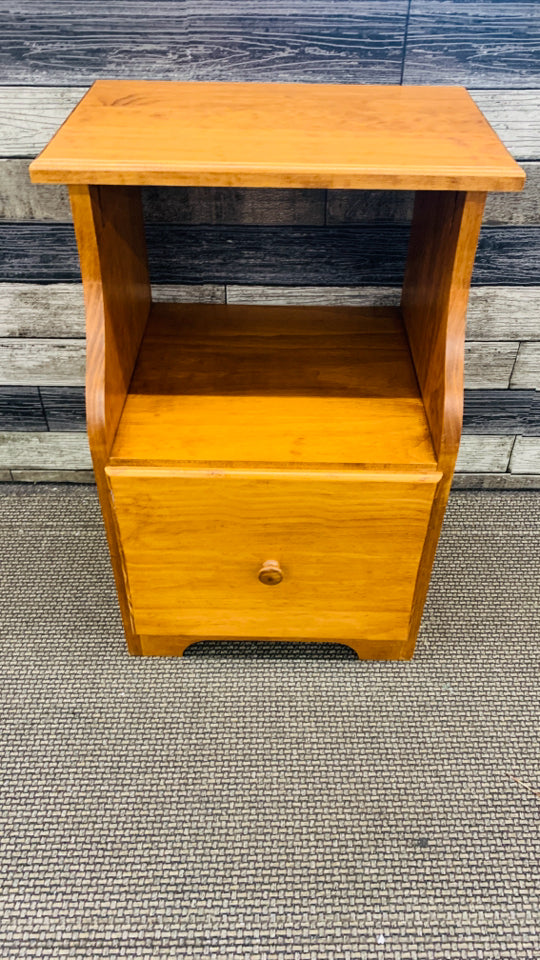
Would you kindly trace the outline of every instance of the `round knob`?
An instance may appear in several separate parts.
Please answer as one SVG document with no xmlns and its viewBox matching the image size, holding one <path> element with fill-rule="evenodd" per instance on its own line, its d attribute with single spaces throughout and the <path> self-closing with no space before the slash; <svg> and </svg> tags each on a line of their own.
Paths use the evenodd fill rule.
<svg viewBox="0 0 540 960">
<path fill-rule="evenodd" d="M 283 573 L 277 561 L 272 560 L 268 560 L 262 566 L 258 574 L 258 578 L 261 583 L 267 585 L 277 585 L 283 580 Z"/>
</svg>

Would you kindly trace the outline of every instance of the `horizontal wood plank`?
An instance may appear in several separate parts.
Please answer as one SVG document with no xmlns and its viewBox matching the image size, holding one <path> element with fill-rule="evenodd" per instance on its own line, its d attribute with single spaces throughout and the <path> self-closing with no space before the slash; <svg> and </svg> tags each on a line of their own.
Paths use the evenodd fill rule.
<svg viewBox="0 0 540 960">
<path fill-rule="evenodd" d="M 411 219 L 414 199 L 414 193 L 406 191 L 360 191 L 330 190 L 328 193 L 326 221 L 328 225 L 341 224 L 350 224 L 376 221 L 403 222 Z M 488 196 L 483 220 L 484 224 L 511 225 L 540 224 L 540 163 L 531 162 L 522 164 L 527 176 L 524 190 L 517 194 L 492 193 Z"/>
<path fill-rule="evenodd" d="M 86 427 L 84 387 L 80 386 L 52 386 L 48 387 L 42 386 L 39 391 L 42 406 L 48 429 L 52 432 L 77 431 L 85 431 Z"/>
<path fill-rule="evenodd" d="M 50 338 L 46 339 L 8 337 L 0 339 L 0 384 L 9 385 L 53 386 L 75 386 L 84 384 L 85 364 L 85 342 L 81 339 Z M 467 342 L 465 348 L 465 385 L 472 389 L 504 389 L 508 387 L 520 345 L 516 342 Z M 515 386 L 534 387 L 535 383 L 516 383 Z M 533 354 L 536 362 L 538 344 L 531 344 L 535 349 Z"/>
<path fill-rule="evenodd" d="M 143 192 L 144 215 L 147 221 L 193 224 L 256 224 L 279 225 L 292 224 L 321 225 L 325 223 L 325 191 L 300 189 L 255 189 L 200 187 L 144 187 Z M 40 220 L 67 221 L 72 219 L 67 189 L 64 185 L 30 183 L 28 159 L 0 159 L 0 218 L 18 220 Z M 396 192 L 392 197 L 400 197 Z"/>
<path fill-rule="evenodd" d="M 467 325 L 467 335 L 469 339 L 478 341 L 513 340 L 539 340 L 540 286 L 507 287 L 503 286 L 477 286 L 470 289 Z"/>
<path fill-rule="evenodd" d="M 401 283 L 408 240 L 408 227 L 394 224 L 339 227 L 187 227 L 179 225 L 150 223 L 147 228 L 151 276 L 154 283 L 221 283 L 342 285 L 363 284 L 394 286 Z M 80 279 L 80 269 L 71 224 L 2 221 L 0 227 L 1 281 L 53 282 Z M 540 227 L 486 227 L 482 230 L 472 284 L 481 285 L 535 285 L 540 275 Z"/>
<path fill-rule="evenodd" d="M 34 386 L 0 386 L 0 431 L 29 432 L 43 432 L 48 429 L 44 411 L 38 388 Z"/>
<path fill-rule="evenodd" d="M 491 435 L 473 436 L 463 435 L 461 440 L 456 469 L 460 472 L 477 473 L 501 473 L 507 470 L 511 453 L 515 438 L 511 436 L 499 436 Z"/>
<path fill-rule="evenodd" d="M 0 469 L 49 469 L 90 470 L 92 466 L 86 434 L 81 432 L 65 433 L 37 432 L 20 433 L 0 432 Z"/>
<path fill-rule="evenodd" d="M 42 150 L 85 93 L 89 85 L 72 87 L 0 86 L 0 152 L 3 157 L 33 157 Z"/>
<path fill-rule="evenodd" d="M 484 434 L 499 435 L 540 435 L 540 391 L 532 390 L 511 390 L 489 389 L 472 390 L 466 389 L 465 394 L 463 432 L 468 435 L 480 435 Z"/>
<path fill-rule="evenodd" d="M 540 490 L 540 474 L 519 474 L 501 473 L 497 474 L 465 473 L 456 472 L 453 479 L 452 490 Z M 0 482 L 57 483 L 69 483 L 95 485 L 95 478 L 92 470 L 83 470 L 55 469 L 46 470 L 34 469 L 0 469 Z"/>
<path fill-rule="evenodd" d="M 76 387 L 62 387 L 52 386 L 39 388 L 31 386 L 0 387 L 0 430 L 21 431 L 49 430 L 54 431 L 74 431 L 85 430 L 85 413 L 84 390 L 83 385 Z M 465 404 L 463 430 L 467 435 L 523 435 L 540 436 L 540 390 L 466 389 L 465 394 Z"/>
<path fill-rule="evenodd" d="M 209 224 L 296 225 L 351 224 L 379 221 L 406 222 L 412 217 L 413 195 L 410 191 L 329 190 L 325 204 L 325 191 L 294 189 L 253 189 L 198 187 L 147 187 L 142 189 L 146 221 L 182 223 L 186 225 Z M 29 179 L 28 161 L 24 159 L 2 159 L 0 163 L 0 218 L 18 220 L 39 220 L 68 221 L 71 216 L 66 186 L 50 184 L 32 184 Z M 523 163 L 527 178 L 524 190 L 517 194 L 489 194 L 483 223 L 520 225 L 540 224 L 540 162 Z"/>
<path fill-rule="evenodd" d="M 67 387 L 52 386 L 46 387 L 22 386 L 0 387 L 0 430 L 16 431 L 78 431 L 86 429 L 85 418 L 84 386 Z M 540 436 L 540 390 L 466 389 L 463 432 L 469 435 L 523 435 Z"/>
<path fill-rule="evenodd" d="M 0 480 L 27 480 L 31 482 L 63 482 L 62 472 L 85 471 L 86 477 L 79 476 L 71 482 L 92 482 L 91 462 L 85 433 L 47 433 L 0 433 Z M 499 486 L 499 477 L 516 476 L 515 481 L 508 481 L 510 489 L 534 488 L 534 483 L 540 484 L 540 466 L 538 462 L 540 447 L 540 437 L 520 438 L 513 466 L 513 474 L 507 474 L 510 448 L 515 440 L 511 437 L 484 437 L 471 436 L 462 438 L 460 461 L 458 465 L 455 482 L 457 488 L 481 488 L 483 484 L 479 477 L 487 476 L 486 483 L 494 488 Z M 54 471 L 48 477 L 43 471 Z M 70 482 L 70 476 L 65 476 L 66 481 Z M 502 489 L 506 482 L 501 481 Z M 490 481 L 489 477 L 498 478 Z"/>
<path fill-rule="evenodd" d="M 93 470 L 49 469 L 14 469 L 9 472 L 11 480 L 15 482 L 40 483 L 55 483 L 95 484 L 95 478 Z M 2 479 L 1 475 L 3 471 L 0 471 L 0 479 Z"/>
<path fill-rule="evenodd" d="M 85 322 L 82 286 L 77 283 L 34 284 L 30 283 L 0 283 L 0 337 L 57 338 L 82 338 L 85 332 Z M 198 285 L 160 285 L 154 288 L 153 296 L 156 302 L 202 302 L 225 303 L 225 289 L 223 285 L 202 284 Z"/>
<path fill-rule="evenodd" d="M 497 388 L 504 389 L 509 387 L 511 377 L 519 346 L 519 342 L 466 342 L 465 353 L 465 385 L 469 388 Z"/>
<path fill-rule="evenodd" d="M 539 338 L 538 318 L 540 314 L 540 286 L 523 287 L 480 286 L 471 288 L 469 300 L 467 334 L 470 340 L 534 340 Z M 227 299 L 229 303 L 294 304 L 333 305 L 399 305 L 401 293 L 398 287 L 346 286 L 342 287 L 300 286 L 291 287 L 279 285 L 271 286 L 233 284 L 227 286 Z"/>
<path fill-rule="evenodd" d="M 0 154 L 4 157 L 34 157 L 46 144 L 86 91 L 87 87 L 34 86 L 29 87 L 7 86 L 0 87 Z M 512 155 L 519 160 L 540 160 L 540 131 L 536 120 L 540 111 L 540 90 L 479 90 L 471 89 L 471 95 Z"/>
<path fill-rule="evenodd" d="M 528 490 L 540 490 L 540 474 L 534 475 L 503 473 L 463 473 L 455 472 L 451 490 L 503 490 L 507 491 Z"/>
<path fill-rule="evenodd" d="M 31 181 L 47 183 L 296 188 L 414 189 L 512 191 L 522 189 L 526 177 L 463 87 L 296 83 L 178 83 L 98 79 L 30 167 Z"/>
<path fill-rule="evenodd" d="M 540 474 L 540 436 L 534 437 L 518 436 L 515 441 L 509 467 L 511 473 L 520 474 Z"/>
<path fill-rule="evenodd" d="M 84 336 L 84 311 L 81 286 L 75 283 L 56 284 L 0 283 L 0 337 L 63 338 Z M 523 341 L 539 339 L 540 287 L 505 287 L 479 286 L 471 289 L 469 305 L 467 334 L 470 341 Z M 241 303 L 364 306 L 368 305 L 399 306 L 400 290 L 396 287 L 300 287 L 230 285 L 227 289 L 228 303 Z M 158 285 L 153 286 L 153 296 L 156 301 L 171 302 L 225 302 L 225 287 L 221 285 Z"/>
<path fill-rule="evenodd" d="M 5 157 L 34 157 L 46 144 L 86 91 L 87 87 L 3 86 L 0 91 L 0 154 Z M 540 160 L 540 131 L 536 120 L 540 111 L 540 90 L 479 90 L 471 89 L 471 95 L 512 155 L 519 160 Z"/>
<path fill-rule="evenodd" d="M 511 382 L 511 387 L 521 389 L 528 388 L 532 388 L 538 391 L 540 397 L 540 341 L 524 343 L 520 345 L 515 365 L 512 373 Z"/>
<path fill-rule="evenodd" d="M 489 90 L 471 89 L 469 92 L 509 151 L 517 160 L 540 160 L 540 126 L 537 121 L 540 110 L 540 90 Z"/>
<path fill-rule="evenodd" d="M 36 385 L 78 385 L 84 383 L 85 369 L 85 345 L 83 341 L 71 339 L 47 339 L 43 340 L 10 338 L 0 338 L 0 384 L 7 385 L 29 384 Z"/>
<path fill-rule="evenodd" d="M 463 84 L 499 88 L 540 86 L 538 65 L 540 52 L 540 36 L 538 28 L 538 4 L 533 0 L 505 0 L 467 0 L 461 3 L 448 0 L 412 0 L 408 23 L 403 79 L 405 83 Z"/>
<path fill-rule="evenodd" d="M 407 0 L 333 0 L 332 4 L 318 0 L 311 0 L 307 8 L 304 0 L 257 0 L 256 5 L 245 0 L 215 3 L 210 0 L 177 3 L 170 0 L 153 0 L 150 21 L 148 3 L 137 0 L 121 0 L 110 7 L 105 17 L 102 3 L 90 0 L 83 5 L 38 5 L 30 0 L 19 0 L 16 17 L 5 18 L 1 65 L 5 83 L 79 84 L 92 82 L 96 76 L 131 78 L 135 72 L 139 78 L 171 80 L 274 81 L 284 80 L 355 83 L 400 83 Z"/>
</svg>

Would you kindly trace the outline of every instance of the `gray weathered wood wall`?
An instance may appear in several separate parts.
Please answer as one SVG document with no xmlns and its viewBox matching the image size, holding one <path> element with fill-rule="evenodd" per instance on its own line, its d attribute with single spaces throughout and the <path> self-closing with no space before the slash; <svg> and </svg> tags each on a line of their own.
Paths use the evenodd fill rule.
<svg viewBox="0 0 540 960">
<path fill-rule="evenodd" d="M 466 359 L 466 411 L 456 486 L 515 488 L 540 485 L 540 7 L 535 0 L 296 0 L 197 0 L 113 0 L 108 4 L 21 0 L 15 5 L 3 4 L 1 17 L 0 160 L 0 480 L 91 479 L 90 462 L 84 430 L 84 322 L 79 272 L 65 189 L 30 186 L 27 167 L 96 76 L 164 79 L 439 84 L 465 84 L 512 153 L 525 167 L 529 179 L 523 194 L 490 197 L 473 279 Z M 148 190 L 144 196 L 155 297 L 267 303 L 393 303 L 398 301 L 412 200 L 409 194 L 334 191 Z"/>
</svg>

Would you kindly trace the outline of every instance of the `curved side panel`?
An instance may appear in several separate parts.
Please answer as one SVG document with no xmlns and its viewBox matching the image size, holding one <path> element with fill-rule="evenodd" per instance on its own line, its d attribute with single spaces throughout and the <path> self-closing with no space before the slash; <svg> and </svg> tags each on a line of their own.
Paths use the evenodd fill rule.
<svg viewBox="0 0 540 960">
<path fill-rule="evenodd" d="M 70 197 L 81 266 L 85 303 L 87 340 L 86 399 L 88 437 L 128 647 L 132 654 L 141 654 L 140 643 L 134 629 L 128 596 L 121 547 L 104 471 L 125 400 L 140 344 L 150 309 L 150 293 L 140 193 L 137 187 L 93 187 L 78 185 L 70 187 Z"/>
<path fill-rule="evenodd" d="M 463 378 L 466 313 L 470 283 L 486 197 L 485 193 L 457 192 L 419 192 L 416 197 L 408 258 L 404 281 L 401 308 L 440 471 L 443 475 L 436 492 L 416 585 L 408 639 L 403 651 L 404 658 L 412 656 L 429 584 L 430 576 L 450 489 L 460 442 L 463 413 Z"/>
</svg>

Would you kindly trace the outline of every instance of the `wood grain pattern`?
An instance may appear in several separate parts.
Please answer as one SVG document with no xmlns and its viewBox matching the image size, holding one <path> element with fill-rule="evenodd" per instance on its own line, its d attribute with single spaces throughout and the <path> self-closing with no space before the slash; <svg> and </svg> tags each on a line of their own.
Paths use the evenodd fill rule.
<svg viewBox="0 0 540 960">
<path fill-rule="evenodd" d="M 518 190 L 524 185 L 525 175 L 500 141 L 464 88 L 284 83 L 203 83 L 181 84 L 99 80 L 93 86 L 29 169 L 33 182 L 269 187 Z"/>
<path fill-rule="evenodd" d="M 113 494 L 125 555 L 136 628 L 142 635 L 305 638 L 348 641 L 362 657 L 400 657 L 406 640 L 415 579 L 438 475 L 388 478 L 362 473 L 292 471 L 177 471 L 128 470 L 110 467 L 107 471 Z M 269 556 L 277 559 L 283 571 L 283 582 L 271 589 L 258 581 L 258 570 Z"/>
<path fill-rule="evenodd" d="M 86 91 L 86 87 L 14 86 L 2 86 L 0 90 L 0 139 L 3 157 L 33 157 L 48 141 Z M 510 152 L 520 160 L 540 160 L 540 133 L 536 119 L 540 110 L 540 90 L 479 90 L 471 89 L 471 95 Z"/>
<path fill-rule="evenodd" d="M 87 324 L 86 400 L 88 436 L 128 646 L 132 653 L 140 653 L 128 601 L 115 519 L 105 480 L 104 469 L 125 400 L 134 365 L 150 309 L 150 286 L 148 274 L 140 193 L 136 188 L 117 188 L 77 186 L 69 188 L 81 265 Z"/>
<path fill-rule="evenodd" d="M 411 219 L 414 205 L 414 193 L 405 191 L 351 191 L 329 190 L 327 194 L 326 224 L 330 225 L 339 224 L 350 224 L 376 221 L 403 222 Z M 534 225 L 540 224 L 540 163 L 522 163 L 527 179 L 523 191 L 517 195 L 493 193 L 488 196 L 483 220 L 483 224 Z"/>
<path fill-rule="evenodd" d="M 398 286 L 402 281 L 409 229 L 402 225 L 363 225 L 339 227 L 184 227 L 179 225 L 150 223 L 146 230 L 152 282 L 156 284 L 221 284 L 345 286 L 373 285 Z M 9 223 L 0 221 L 0 281 L 53 283 L 81 279 L 72 228 L 69 224 L 24 222 Z M 482 230 L 472 283 L 481 286 L 537 286 L 540 273 L 540 227 L 487 227 Z"/>
<path fill-rule="evenodd" d="M 87 91 L 87 85 L 79 87 L 62 87 L 4 86 L 0 87 L 0 133 L 1 153 L 3 157 L 32 157 L 43 148 Z"/>
<path fill-rule="evenodd" d="M 146 221 L 181 223 L 185 225 L 211 224 L 216 225 L 327 225 L 366 223 L 377 221 L 402 223 L 411 220 L 414 197 L 411 191 L 256 189 L 197 187 L 144 187 L 143 192 L 143 208 Z M 69 197 L 65 186 L 51 184 L 32 184 L 29 178 L 28 161 L 21 159 L 0 159 L 0 217 L 9 219 L 66 221 L 70 219 Z M 540 162 L 521 163 L 527 178 L 523 191 L 518 194 L 492 194 L 488 196 L 484 218 L 484 224 L 540 225 Z"/>
<path fill-rule="evenodd" d="M 303 0 L 259 0 L 255 5 L 244 0 L 229 2 L 153 0 L 150 19 L 148 4 L 139 0 L 115 0 L 104 18 L 102 4 L 92 0 L 81 6 L 70 4 L 37 5 L 29 0 L 19 0 L 16 17 L 5 18 L 1 64 L 6 83 L 90 83 L 96 76 L 153 78 L 164 80 L 285 80 L 399 83 L 407 5 L 406 0 L 335 0 L 331 5 L 321 0 L 310 0 L 308 8 Z"/>
<path fill-rule="evenodd" d="M 38 483 L 69 483 L 95 485 L 95 477 L 92 469 L 84 470 L 58 469 L 14 469 L 10 471 L 10 476 L 13 482 Z"/>
<path fill-rule="evenodd" d="M 540 286 L 515 287 L 493 286 L 473 286 L 470 291 L 469 300 L 467 335 L 474 341 L 517 340 L 525 341 L 538 339 L 538 316 L 540 316 Z"/>
<path fill-rule="evenodd" d="M 490 435 L 474 436 L 464 435 L 461 439 L 459 452 L 456 467 L 457 471 L 464 473 L 491 473 L 495 472 L 504 473 L 508 468 L 511 453 L 515 438 L 511 436 L 501 435 Z"/>
<path fill-rule="evenodd" d="M 458 490 L 503 490 L 507 491 L 530 490 L 540 490 L 540 474 L 534 475 L 502 473 L 455 473 L 452 488 Z"/>
<path fill-rule="evenodd" d="M 48 429 L 44 411 L 41 401 L 38 388 L 33 386 L 0 386 L 0 432 L 10 431 L 21 432 L 42 432 Z"/>
<path fill-rule="evenodd" d="M 86 431 L 85 397 L 83 388 L 74 387 L 41 387 L 39 393 L 44 415 L 46 419 L 47 428 L 52 432 L 75 431 Z"/>
<path fill-rule="evenodd" d="M 301 189 L 252 189 L 209 187 L 144 187 L 143 192 L 143 208 L 146 222 L 174 222 L 187 225 L 210 224 L 295 225 L 324 225 L 326 213 L 326 191 Z M 48 185 L 50 190 L 56 187 Z"/>
<path fill-rule="evenodd" d="M 84 382 L 85 370 L 85 353 L 84 342 L 72 339 L 39 339 L 0 338 L 0 384 L 10 385 L 19 384 L 48 385 L 78 385 Z"/>
<path fill-rule="evenodd" d="M 84 302 L 81 284 L 73 283 L 40 284 L 24 283 L 0 283 L 0 337 L 47 338 L 82 338 L 85 334 Z M 225 303 L 225 287 L 221 285 L 202 284 L 198 285 L 158 285 L 153 288 L 152 295 L 155 302 L 198 302 Z"/>
<path fill-rule="evenodd" d="M 519 160 L 540 159 L 540 130 L 537 120 L 540 109 L 540 90 L 481 90 L 471 89 L 470 94 L 495 131 L 511 152 Z"/>
<path fill-rule="evenodd" d="M 470 287 L 469 302 L 467 317 L 467 335 L 473 341 L 538 340 L 538 317 L 540 313 L 540 286 L 521 287 L 489 286 Z M 256 303 L 272 305 L 298 304 L 360 306 L 367 305 L 398 306 L 402 290 L 396 287 L 351 286 L 347 287 L 309 286 L 288 287 L 280 285 L 270 286 L 232 284 L 227 286 L 227 303 Z"/>
<path fill-rule="evenodd" d="M 398 311 L 385 309 L 248 307 L 244 306 L 174 306 L 154 306 L 141 349 L 111 455 L 111 462 L 166 463 L 189 462 L 376 465 L 380 469 L 434 469 L 434 459 L 427 424 Z"/>
<path fill-rule="evenodd" d="M 470 341 L 465 343 L 465 386 L 471 389 L 508 388 L 518 353 L 519 343 L 510 341 L 487 342 L 483 341 Z"/>
<path fill-rule="evenodd" d="M 0 432 L 0 468 L 7 469 L 47 469 L 90 470 L 92 465 L 87 438 L 85 434 L 78 432 L 69 433 L 33 432 Z"/>
<path fill-rule="evenodd" d="M 540 51 L 540 34 L 537 2 L 518 0 L 467 0 L 463 2 L 448 0 L 411 0 L 404 65 L 404 83 L 454 83 L 499 88 L 540 86 L 538 63 Z"/>
<path fill-rule="evenodd" d="M 495 390 L 465 390 L 465 397 L 463 432 L 468 435 L 476 434 L 509 435 L 533 435 L 540 436 L 540 390 L 525 389 Z"/>
<path fill-rule="evenodd" d="M 51 470 L 91 470 L 92 465 L 87 439 L 84 433 L 79 431 L 65 432 L 19 432 L 5 431 L 0 434 L 0 469 Z M 504 434 L 497 435 L 495 425 L 489 433 L 480 435 L 462 435 L 456 473 L 504 473 L 508 467 L 509 456 L 515 437 Z M 537 440 L 534 436 L 526 439 Z"/>
<path fill-rule="evenodd" d="M 540 436 L 532 437 L 518 436 L 515 441 L 512 451 L 509 468 L 511 473 L 522 474 L 540 474 Z"/>
<path fill-rule="evenodd" d="M 540 342 L 520 343 L 515 365 L 513 369 L 510 384 L 512 388 L 526 388 L 530 387 L 536 390 L 540 391 Z"/>
<path fill-rule="evenodd" d="M 66 386 L 77 387 L 85 382 L 85 341 L 81 339 L 17 337 L 0 338 L 0 384 L 27 385 Z M 509 386 L 518 353 L 519 342 L 515 341 L 470 341 L 465 343 L 465 386 L 472 389 L 504 389 Z M 528 354 L 524 354 L 516 375 L 515 386 L 534 387 L 538 384 L 538 366 L 536 348 L 531 344 L 530 360 Z M 171 288 L 169 299 L 162 302 L 175 302 L 175 288 Z M 162 297 L 167 295 L 163 290 L 159 292 Z M 514 300 L 518 296 L 514 289 Z"/>
<path fill-rule="evenodd" d="M 54 431 L 71 431 L 86 430 L 85 417 L 84 388 L 80 387 L 46 387 L 22 386 L 0 387 L 0 430 L 25 431 L 49 430 Z M 467 434 L 492 435 L 540 435 L 540 391 L 533 389 L 465 389 L 463 433 Z"/>
<path fill-rule="evenodd" d="M 483 193 L 437 193 L 417 192 L 402 294 L 401 308 L 437 459 L 443 478 L 436 491 L 418 573 L 410 622 L 408 652 L 412 656 L 424 606 L 456 461 L 462 424 L 464 347 L 468 294 L 486 197 Z"/>
<path fill-rule="evenodd" d="M 460 437 L 463 396 L 463 364 L 468 293 L 485 201 L 485 194 L 419 193 L 417 195 L 401 304 L 405 324 L 438 460 L 447 468 L 455 459 Z"/>
</svg>

